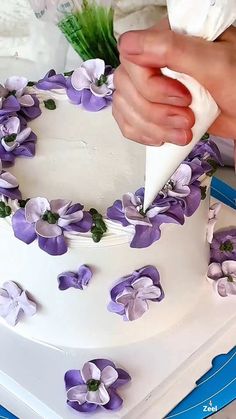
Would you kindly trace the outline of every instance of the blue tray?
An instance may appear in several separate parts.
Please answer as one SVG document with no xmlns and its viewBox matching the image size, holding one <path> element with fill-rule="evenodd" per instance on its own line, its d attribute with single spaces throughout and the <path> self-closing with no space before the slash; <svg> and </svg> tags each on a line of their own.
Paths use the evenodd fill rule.
<svg viewBox="0 0 236 419">
<path fill-rule="evenodd" d="M 236 399 L 236 346 L 227 354 L 220 355 L 213 359 L 212 364 L 212 368 L 200 379 L 196 383 L 196 388 L 181 402 L 166 416 L 166 419 L 205 419 L 219 411 Z M 235 419 L 236 417 L 236 411 L 235 413 Z"/>
<path fill-rule="evenodd" d="M 0 419 L 20 419 L 18 418 L 3 407 L 1 405 L 0 408 Z"/>
<path fill-rule="evenodd" d="M 216 177 L 213 177 L 211 187 L 211 195 L 218 200 L 231 207 L 236 210 L 236 190 L 232 187 L 227 184 L 223 181 Z"/>
</svg>

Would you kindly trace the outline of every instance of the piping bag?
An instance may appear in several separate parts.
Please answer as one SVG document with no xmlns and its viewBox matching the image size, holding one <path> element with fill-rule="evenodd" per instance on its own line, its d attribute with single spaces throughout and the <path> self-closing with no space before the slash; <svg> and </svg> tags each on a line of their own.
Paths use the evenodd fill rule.
<svg viewBox="0 0 236 419">
<path fill-rule="evenodd" d="M 192 102 L 190 106 L 195 116 L 195 124 L 192 129 L 193 135 L 192 141 L 187 146 L 182 146 L 166 143 L 159 147 L 146 146 L 146 166 L 145 185 L 144 210 L 146 211 L 160 191 L 178 167 L 191 151 L 219 115 L 220 111 L 217 105 L 209 92 L 194 79 L 186 74 L 176 72 L 166 68 L 161 69 L 163 74 L 171 78 L 176 79 L 186 86 L 192 95 Z M 236 19 L 236 0 L 167 0 L 168 15 L 171 29 L 176 32 L 188 35 L 201 37 L 209 41 L 213 41 L 227 29 Z"/>
</svg>

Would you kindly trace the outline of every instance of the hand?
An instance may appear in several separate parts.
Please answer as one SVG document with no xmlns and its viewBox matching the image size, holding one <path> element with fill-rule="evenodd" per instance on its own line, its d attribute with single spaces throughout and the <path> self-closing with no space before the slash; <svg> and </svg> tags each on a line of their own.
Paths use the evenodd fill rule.
<svg viewBox="0 0 236 419">
<path fill-rule="evenodd" d="M 159 145 L 163 142 L 173 142 L 180 145 L 188 143 L 192 137 L 191 129 L 194 123 L 194 116 L 189 107 L 191 100 L 189 92 L 178 82 L 163 76 L 159 69 L 166 66 L 173 70 L 186 73 L 198 80 L 201 84 L 207 88 L 221 109 L 221 114 L 209 130 L 209 133 L 227 138 L 236 138 L 236 28 L 231 27 L 215 42 L 209 42 L 199 38 L 177 34 L 165 28 L 152 28 L 148 30 L 129 32 L 121 36 L 119 47 L 121 59 L 121 64 L 115 73 L 115 84 L 116 90 L 113 103 L 113 114 L 119 125 L 124 136 L 136 141 L 151 145 Z"/>
</svg>

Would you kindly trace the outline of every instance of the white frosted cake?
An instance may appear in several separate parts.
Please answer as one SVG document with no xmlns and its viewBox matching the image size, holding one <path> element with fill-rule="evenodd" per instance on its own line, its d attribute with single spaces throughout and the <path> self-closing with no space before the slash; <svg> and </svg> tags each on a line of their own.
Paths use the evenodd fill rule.
<svg viewBox="0 0 236 419">
<path fill-rule="evenodd" d="M 39 99 L 42 114 L 28 123 L 28 127 L 37 135 L 36 152 L 34 158 L 15 158 L 14 164 L 9 170 L 17 179 L 24 199 L 32 198 L 19 210 L 16 200 L 12 201 L 12 215 L 1 219 L 0 249 L 2 258 L 1 267 L 1 276 L 5 281 L 14 281 L 31 295 L 38 308 L 37 312 L 33 317 L 23 316 L 14 329 L 26 337 L 53 345 L 80 348 L 91 348 L 119 346 L 146 339 L 168 328 L 185 316 L 201 296 L 205 285 L 203 279 L 206 274 L 209 258 L 209 247 L 206 237 L 209 203 L 208 196 L 201 202 L 201 187 L 198 178 L 200 173 L 202 181 L 209 186 L 209 178 L 204 180 L 203 170 L 194 175 L 194 171 L 201 169 L 196 162 L 182 164 L 177 175 L 165 187 L 151 210 L 145 215 L 142 211 L 142 191 L 135 197 L 134 192 L 144 185 L 145 162 L 145 148 L 123 138 L 114 120 L 109 106 L 97 112 L 90 112 L 79 105 L 71 103 L 63 86 L 59 87 L 52 83 L 58 76 L 64 84 L 65 77 L 51 74 L 45 78 L 51 82 L 51 90 L 38 89 L 46 86 L 44 80 L 36 86 L 28 88 L 28 92 Z M 149 265 L 158 271 L 158 283 L 154 284 L 151 277 L 148 291 L 136 291 L 138 303 L 136 308 L 134 294 L 127 297 L 134 301 L 132 308 L 130 300 L 125 306 L 118 302 L 117 298 L 124 298 L 129 287 L 121 290 L 113 305 L 125 308 L 125 313 L 117 313 L 117 307 L 112 307 L 110 291 L 121 279 Z M 94 207 L 104 218 L 106 230 L 100 239 L 92 240 L 91 221 L 87 220 L 88 228 L 76 223 L 83 215 L 81 208 L 75 214 L 75 219 L 71 221 L 67 216 L 50 221 L 45 213 L 58 214 L 72 203 L 81 203 L 86 211 Z M 78 289 L 76 282 L 60 286 L 60 281 L 66 281 L 62 274 L 70 272 L 75 274 L 83 264 L 89 269 L 89 280 Z M 66 248 L 49 249 L 46 244 L 40 244 L 42 238 L 55 238 L 59 235 L 66 243 Z M 67 78 L 75 87 L 81 68 Z M 124 210 L 124 221 L 117 216 L 119 201 Z M 4 135 L 2 145 L 12 145 L 17 138 L 11 143 Z M 9 123 L 13 124 L 15 116 L 5 121 L 5 132 Z M 23 80 L 9 79 L 6 86 L 11 82 L 19 83 Z M 50 200 L 54 200 L 54 209 L 48 207 Z M 62 230 L 72 222 L 72 229 Z M 48 109 L 48 99 L 54 109 Z M 22 225 L 22 213 L 27 215 Z M 23 238 L 25 229 L 31 232 Z M 9 263 L 9 248 L 10 252 L 13 263 Z M 84 219 L 92 216 L 87 211 Z M 26 143 L 22 142 L 18 147 L 23 147 Z M 46 231 L 48 225 L 53 231 Z M 37 229 L 37 236 L 31 237 Z M 147 278 L 145 272 L 141 277 Z"/>
<path fill-rule="evenodd" d="M 0 177 L 0 191 L 2 198 L 0 205 L 0 246 L 1 262 L 0 307 L 1 321 L 27 338 L 61 348 L 77 348 L 84 354 L 89 349 L 96 356 L 98 350 L 113 354 L 124 353 L 127 344 L 143 341 L 162 332 L 183 319 L 198 302 L 207 287 L 205 279 L 209 261 L 209 221 L 209 187 L 212 170 L 220 158 L 212 141 L 204 137 L 173 175 L 147 211 L 143 211 L 143 189 L 145 170 L 145 148 L 123 138 L 113 118 L 110 103 L 112 95 L 112 73 L 106 74 L 104 63 L 99 60 L 92 60 L 85 63 L 70 75 L 57 75 L 51 71 L 39 83 L 29 86 L 24 78 L 10 77 L 1 89 L 2 99 L 0 113 L 0 155 L 3 167 Z M 87 70 L 91 80 L 82 78 Z M 117 359 L 124 362 L 124 355 Z"/>
</svg>

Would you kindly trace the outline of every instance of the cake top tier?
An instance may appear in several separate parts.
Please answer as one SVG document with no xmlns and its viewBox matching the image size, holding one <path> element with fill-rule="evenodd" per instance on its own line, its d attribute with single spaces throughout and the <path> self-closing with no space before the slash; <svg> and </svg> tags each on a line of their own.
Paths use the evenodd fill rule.
<svg viewBox="0 0 236 419">
<path fill-rule="evenodd" d="M 144 184 L 145 152 L 144 146 L 125 140 L 121 134 L 111 114 L 111 107 L 103 109 L 99 112 L 89 112 L 80 107 L 70 103 L 66 95 L 47 92 L 38 92 L 37 96 L 41 103 L 42 115 L 29 123 L 30 127 L 37 136 L 36 156 L 32 159 L 16 159 L 11 171 L 17 178 L 25 197 L 45 196 L 49 199 L 56 199 L 61 198 L 83 203 L 87 208 L 94 207 L 104 214 L 113 201 L 128 191 L 134 191 Z M 42 101 L 54 96 L 56 110 L 46 109 Z"/>
</svg>

